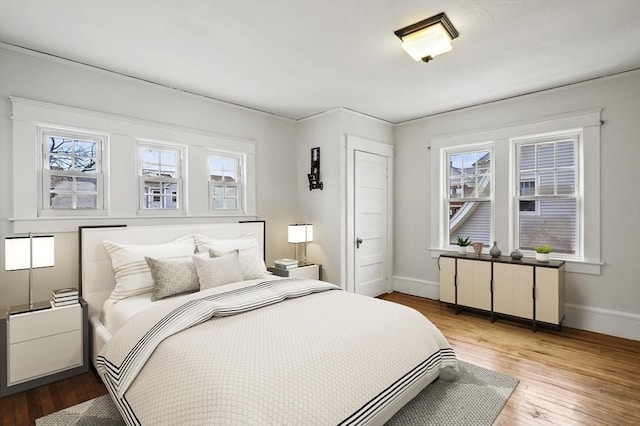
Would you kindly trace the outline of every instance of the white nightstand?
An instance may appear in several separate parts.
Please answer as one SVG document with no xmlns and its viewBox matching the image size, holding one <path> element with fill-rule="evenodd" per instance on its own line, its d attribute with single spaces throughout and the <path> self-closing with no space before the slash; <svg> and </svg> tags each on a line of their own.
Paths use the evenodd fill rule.
<svg viewBox="0 0 640 426">
<path fill-rule="evenodd" d="M 3 361 L 0 366 L 0 395 L 12 394 L 88 371 L 88 311 L 86 303 L 81 298 L 78 304 L 10 315 L 4 314 L 0 316 L 0 344 Z"/>
<path fill-rule="evenodd" d="M 301 266 L 291 269 L 287 270 L 273 267 L 269 267 L 268 271 L 278 276 L 285 277 L 306 278 L 319 280 L 320 278 L 321 265 L 311 264 L 312 265 Z"/>
</svg>

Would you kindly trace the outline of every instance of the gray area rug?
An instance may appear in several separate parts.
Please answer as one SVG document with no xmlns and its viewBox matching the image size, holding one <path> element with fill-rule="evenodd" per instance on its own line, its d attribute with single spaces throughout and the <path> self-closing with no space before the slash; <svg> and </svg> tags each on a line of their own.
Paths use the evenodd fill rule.
<svg viewBox="0 0 640 426">
<path fill-rule="evenodd" d="M 518 383 L 518 379 L 464 362 L 459 361 L 459 372 L 447 369 L 441 373 L 440 377 L 394 415 L 386 425 L 393 426 L 412 426 L 441 425 L 472 426 L 491 425 L 498 415 Z M 94 425 L 99 426 L 125 425 L 108 394 L 94 399 L 60 411 L 36 420 L 36 426 Z"/>
</svg>

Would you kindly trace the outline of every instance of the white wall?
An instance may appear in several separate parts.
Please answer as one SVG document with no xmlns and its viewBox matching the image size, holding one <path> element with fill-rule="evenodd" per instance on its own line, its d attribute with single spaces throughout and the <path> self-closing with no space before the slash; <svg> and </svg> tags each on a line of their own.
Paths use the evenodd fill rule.
<svg viewBox="0 0 640 426">
<path fill-rule="evenodd" d="M 393 126 L 386 122 L 348 110 L 340 108 L 297 122 L 297 154 L 298 172 L 296 176 L 298 205 L 297 216 L 299 222 L 305 222 L 314 224 L 314 242 L 308 245 L 308 262 L 322 265 L 323 279 L 338 284 L 346 285 L 346 266 L 345 262 L 346 236 L 346 134 L 354 135 L 385 143 L 392 144 Z M 310 150 L 314 147 L 320 147 L 321 155 L 321 178 L 325 189 L 309 191 L 306 174 L 310 171 Z"/>
<path fill-rule="evenodd" d="M 640 237 L 640 120 L 640 72 L 632 72 L 619 76 L 611 77 L 436 116 L 399 125 L 395 130 L 396 159 L 395 192 L 396 207 L 395 220 L 395 290 L 437 298 L 439 277 L 436 260 L 429 255 L 430 222 L 438 219 L 431 217 L 429 201 L 431 183 L 429 141 L 433 136 L 476 131 L 551 115 L 602 107 L 601 149 L 601 257 L 604 264 L 599 275 L 567 273 L 567 316 L 564 325 L 640 340 L 640 252 L 638 248 Z"/>
<path fill-rule="evenodd" d="M 30 54 L 17 50 L 0 47 L 0 183 L 0 236 L 2 253 L 0 263 L 0 308 L 27 302 L 27 271 L 4 271 L 4 237 L 14 235 L 12 182 L 13 168 L 20 166 L 12 164 L 12 133 L 10 96 L 14 96 L 161 123 L 254 141 L 256 145 L 257 205 L 257 219 L 267 220 L 267 263 L 290 254 L 286 240 L 286 224 L 296 220 L 295 173 L 295 123 L 289 120 L 207 99 L 44 56 Z M 49 300 L 51 289 L 78 285 L 78 241 L 77 232 L 56 233 L 56 267 L 34 271 L 34 300 Z M 139 219 L 133 221 L 125 220 L 117 222 L 138 224 L 159 223 L 152 219 Z M 211 219 L 170 219 L 171 224 L 176 221 L 202 223 Z M 47 232 L 47 222 L 38 225 L 38 230 Z M 111 163 L 117 168 L 117 159 Z M 78 225 L 86 224 L 79 220 Z"/>
</svg>

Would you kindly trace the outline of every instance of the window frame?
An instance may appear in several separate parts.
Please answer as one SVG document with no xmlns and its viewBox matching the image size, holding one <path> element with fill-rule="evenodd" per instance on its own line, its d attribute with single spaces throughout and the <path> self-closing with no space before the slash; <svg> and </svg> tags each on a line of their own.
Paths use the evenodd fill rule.
<svg viewBox="0 0 640 426">
<path fill-rule="evenodd" d="M 168 142 L 141 139 L 137 139 L 137 153 L 136 164 L 138 184 L 138 204 L 137 215 L 163 216 L 182 215 L 186 214 L 187 187 L 184 176 L 187 176 L 187 146 Z M 144 163 L 144 150 L 171 152 L 176 153 L 176 162 L 175 167 L 177 177 L 161 176 L 143 176 Z M 146 182 L 157 183 L 161 185 L 166 184 L 175 184 L 177 192 L 173 191 L 167 194 L 158 193 L 159 200 L 166 199 L 176 199 L 176 208 L 171 208 L 162 207 L 158 208 L 152 208 L 146 207 L 146 196 L 155 196 L 155 192 L 145 193 Z"/>
<path fill-rule="evenodd" d="M 441 191 L 441 207 L 439 220 L 441 232 L 441 236 L 440 247 L 444 250 L 457 250 L 457 245 L 451 243 L 450 226 L 449 207 L 452 200 L 456 202 L 490 202 L 490 221 L 489 240 L 493 241 L 495 230 L 495 155 L 493 142 L 479 142 L 477 143 L 450 146 L 441 149 L 442 166 L 440 171 Z M 490 195 L 483 197 L 472 197 L 450 198 L 450 169 L 449 158 L 453 155 L 480 151 L 488 151 L 491 158 L 489 178 L 490 176 Z M 489 247 L 485 246 L 482 251 L 487 251 Z"/>
<path fill-rule="evenodd" d="M 208 200 L 208 208 L 209 214 L 217 216 L 239 216 L 245 214 L 246 207 L 246 201 L 245 197 L 246 191 L 246 180 L 245 176 L 246 160 L 246 154 L 239 152 L 216 150 L 211 149 L 207 151 L 206 161 Z M 237 175 L 236 182 L 221 182 L 212 180 L 212 171 L 210 165 L 210 161 L 212 157 L 219 157 L 223 159 L 233 159 L 236 165 Z M 231 187 L 236 188 L 237 194 L 236 198 L 237 202 L 236 209 L 218 208 L 214 208 L 214 186 L 222 187 L 226 189 Z"/>
<path fill-rule="evenodd" d="M 495 239 L 503 253 L 508 253 L 515 248 L 513 237 L 516 228 L 513 222 L 515 204 L 512 199 L 515 190 L 513 186 L 513 146 L 509 140 L 528 135 L 536 135 L 573 129 L 581 129 L 583 136 L 580 154 L 582 158 L 580 184 L 583 193 L 582 204 L 583 220 L 581 224 L 580 236 L 582 248 L 582 259 L 566 259 L 566 272 L 594 275 L 600 275 L 602 267 L 601 246 L 601 192 L 600 188 L 601 168 L 601 146 L 602 108 L 596 107 L 582 110 L 569 111 L 538 117 L 526 117 L 518 121 L 501 123 L 490 123 L 482 127 L 459 129 L 453 132 L 430 135 L 425 149 L 431 166 L 426 175 L 429 192 L 428 226 L 429 232 L 429 243 L 428 252 L 434 258 L 453 249 L 444 248 L 443 231 L 440 216 L 444 208 L 442 204 L 443 199 L 441 178 L 444 161 L 441 155 L 442 149 L 474 143 L 478 141 L 494 141 L 495 165 L 495 223 L 500 224 L 495 230 Z M 551 258 L 559 260 L 556 253 L 551 252 Z"/>
<path fill-rule="evenodd" d="M 37 125 L 36 130 L 38 141 L 39 160 L 38 165 L 38 217 L 59 217 L 98 216 L 106 215 L 108 204 L 106 171 L 108 170 L 107 158 L 106 154 L 110 135 L 97 131 L 76 129 L 71 127 L 64 127 L 45 125 Z M 64 171 L 53 171 L 49 168 L 51 153 L 49 152 L 48 141 L 50 137 L 58 137 L 95 142 L 96 146 L 95 157 L 95 172 L 89 173 L 70 170 Z M 69 177 L 73 179 L 84 177 L 85 178 L 96 178 L 96 208 L 53 208 L 50 203 L 50 185 L 52 176 Z M 75 206 L 75 196 L 78 192 L 74 188 L 71 192 Z"/>
<path fill-rule="evenodd" d="M 514 247 L 518 248 L 525 256 L 535 257 L 535 251 L 520 248 L 519 201 L 535 201 L 537 214 L 540 214 L 539 205 L 540 201 L 570 199 L 575 200 L 576 207 L 575 228 L 575 254 L 552 252 L 554 259 L 584 261 L 584 251 L 583 238 L 584 232 L 584 189 L 582 173 L 584 169 L 583 142 L 584 140 L 583 129 L 578 128 L 515 137 L 510 139 L 513 154 L 511 168 L 513 172 L 511 177 L 514 190 L 512 194 L 513 206 L 513 229 L 510 236 L 513 242 Z M 555 144 L 560 141 L 570 139 L 574 141 L 574 164 L 573 168 L 574 178 L 574 194 L 557 194 L 557 178 L 555 174 L 559 168 L 554 166 L 554 194 L 539 194 L 536 186 L 534 195 L 521 196 L 519 193 L 521 169 L 520 171 L 519 153 L 522 146 L 553 142 Z M 537 165 L 534 171 L 538 171 Z"/>
</svg>

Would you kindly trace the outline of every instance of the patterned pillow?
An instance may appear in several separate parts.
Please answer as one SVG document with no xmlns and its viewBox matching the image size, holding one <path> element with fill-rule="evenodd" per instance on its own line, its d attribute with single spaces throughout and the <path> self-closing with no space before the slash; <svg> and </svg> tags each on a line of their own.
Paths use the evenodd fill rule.
<svg viewBox="0 0 640 426">
<path fill-rule="evenodd" d="M 110 255 L 116 283 L 109 299 L 114 302 L 139 294 L 152 291 L 154 283 L 150 270 L 145 260 L 146 256 L 158 259 L 172 257 L 189 256 L 193 254 L 195 249 L 193 238 L 190 234 L 168 243 L 152 245 L 128 245 L 107 241 L 103 243 L 108 254 Z"/>
<path fill-rule="evenodd" d="M 224 256 L 210 258 L 198 256 L 193 256 L 192 259 L 195 265 L 200 285 L 200 289 L 203 290 L 235 282 L 242 281 L 243 279 L 238 258 L 238 251 L 235 250 Z"/>
<path fill-rule="evenodd" d="M 145 257 L 146 263 L 148 264 L 154 283 L 151 299 L 153 301 L 176 295 L 198 291 L 200 286 L 196 269 L 191 257 L 183 257 L 160 259 L 154 259 L 149 257 Z"/>
<path fill-rule="evenodd" d="M 240 267 L 243 279 L 246 280 L 265 277 L 267 270 L 258 243 L 257 239 L 222 239 L 218 240 L 209 238 L 201 235 L 194 235 L 194 240 L 198 251 L 209 251 L 213 256 L 218 257 L 223 256 L 234 250 L 238 250 Z"/>
</svg>

